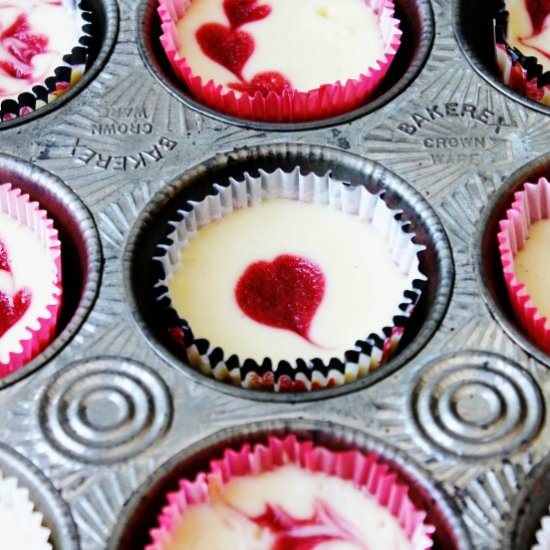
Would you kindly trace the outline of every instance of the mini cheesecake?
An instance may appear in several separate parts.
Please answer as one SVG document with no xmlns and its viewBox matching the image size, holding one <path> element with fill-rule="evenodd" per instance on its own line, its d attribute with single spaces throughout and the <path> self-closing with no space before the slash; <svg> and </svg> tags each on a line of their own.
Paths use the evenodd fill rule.
<svg viewBox="0 0 550 550">
<path fill-rule="evenodd" d="M 180 478 L 177 490 L 166 495 L 166 504 L 157 518 L 156 527 L 150 530 L 151 542 L 144 550 L 390 550 L 426 550 L 432 547 L 434 527 L 426 522 L 427 512 L 418 507 L 409 495 L 409 488 L 396 471 L 374 454 L 364 454 L 356 450 L 335 451 L 289 435 L 284 438 L 270 436 L 266 444 L 244 444 L 240 449 L 226 448 L 221 459 L 211 460 L 209 470 L 200 472 L 194 479 Z"/>
<path fill-rule="evenodd" d="M 394 16 L 393 0 L 264 0 L 159 0 L 159 13 L 162 24 L 161 42 L 175 73 L 199 101 L 217 110 L 242 118 L 267 121 L 294 121 L 319 119 L 346 112 L 367 101 L 380 85 L 396 54 L 401 42 L 399 22 Z"/>
<path fill-rule="evenodd" d="M 52 222 L 36 202 L 30 202 L 28 195 L 21 194 L 20 190 L 12 188 L 10 184 L 2 184 L 0 188 L 0 378 L 21 367 L 44 349 L 55 336 L 56 326 L 61 303 L 61 278 L 60 243 Z"/>
<path fill-rule="evenodd" d="M 246 173 L 242 181 L 231 180 L 228 186 L 214 186 L 217 192 L 189 205 L 191 210 L 181 213 L 181 219 L 170 222 L 167 243 L 159 247 L 163 275 L 155 287 L 168 333 L 178 348 L 182 346 L 188 363 L 206 374 L 247 387 L 293 391 L 329 386 L 355 380 L 380 366 L 395 351 L 426 278 L 420 273 L 418 255 L 424 247 L 413 242 L 414 236 L 403 228 L 408 224 L 401 214 L 389 208 L 381 196 L 371 193 L 362 185 L 352 186 L 327 176 L 300 175 L 298 168 L 288 173 L 278 169 L 271 173 L 260 171 L 259 178 Z"/>
<path fill-rule="evenodd" d="M 202 227 L 182 250 L 179 266 L 167 281 L 173 306 L 181 317 L 187 320 L 197 337 L 205 338 L 231 354 L 261 362 L 268 356 L 274 363 L 319 357 L 327 362 L 333 357 L 341 358 L 359 340 L 392 324 L 408 281 L 392 258 L 385 240 L 376 229 L 359 218 L 327 206 L 282 198 L 267 200 L 252 208 L 235 210 L 222 219 Z"/>
<path fill-rule="evenodd" d="M 226 486 L 212 482 L 209 487 L 210 497 L 208 501 L 189 507 L 173 531 L 171 540 L 161 546 L 162 550 L 283 550 L 290 548 L 301 548 L 325 550 L 366 550 L 376 548 L 398 550 L 411 550 L 413 546 L 395 517 L 385 508 L 379 505 L 372 496 L 356 487 L 349 481 L 320 472 L 310 472 L 291 463 L 277 469 L 254 476 L 234 477 Z"/>
<path fill-rule="evenodd" d="M 324 0 L 269 0 L 265 2 L 248 2 L 241 0 L 193 0 L 177 27 L 180 45 L 179 54 L 187 59 L 192 72 L 206 81 L 212 80 L 226 91 L 248 92 L 290 89 L 308 91 L 324 85 L 358 78 L 383 55 L 383 40 L 375 13 L 364 0 L 339 0 L 335 2 Z"/>
</svg>

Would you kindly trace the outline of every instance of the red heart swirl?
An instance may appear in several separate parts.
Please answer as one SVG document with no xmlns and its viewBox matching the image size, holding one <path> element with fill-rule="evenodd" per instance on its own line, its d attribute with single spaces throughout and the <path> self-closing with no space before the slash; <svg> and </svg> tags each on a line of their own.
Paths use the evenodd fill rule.
<svg viewBox="0 0 550 550">
<path fill-rule="evenodd" d="M 266 71 L 268 72 L 257 73 L 250 82 L 244 82 L 230 83 L 228 87 L 237 91 L 245 92 L 251 95 L 258 93 L 265 97 L 271 92 L 278 94 L 282 94 L 286 90 L 292 90 L 292 87 L 290 83 L 281 73 L 274 71 Z"/>
<path fill-rule="evenodd" d="M 244 66 L 254 51 L 254 41 L 251 35 L 245 32 L 229 28 L 217 23 L 209 23 L 203 25 L 197 30 L 196 35 L 197 40 L 204 54 L 213 60 L 226 68 L 240 78 L 242 78 L 241 72 Z"/>
<path fill-rule="evenodd" d="M 48 43 L 48 39 L 45 35 L 34 34 L 25 15 L 20 15 L 10 26 L 2 31 L 0 35 L 0 41 L 3 47 L 11 54 L 12 58 L 0 61 L 0 70 L 13 77 L 21 79 L 28 78 L 32 75 L 32 63 L 34 56 L 41 54 L 45 51 Z"/>
<path fill-rule="evenodd" d="M 237 28 L 247 23 L 263 19 L 271 13 L 271 7 L 268 5 L 257 5 L 257 0 L 225 0 L 223 4 L 225 13 L 232 27 Z"/>
<path fill-rule="evenodd" d="M 8 257 L 7 251 L 3 242 L 1 240 L 0 242 L 0 271 L 4 271 L 11 272 L 11 268 L 10 263 Z"/>
<path fill-rule="evenodd" d="M 1 291 L 0 292 L 0 338 L 16 323 L 20 320 L 28 309 L 31 303 L 31 293 L 29 289 L 24 288 L 16 293 L 13 298 Z"/>
<path fill-rule="evenodd" d="M 21 319 L 31 304 L 31 293 L 29 289 L 23 288 L 16 293 L 13 298 L 0 290 L 0 337 L 2 337 L 15 323 Z M 11 265 L 6 247 L 2 241 L 0 241 L 0 272 L 3 271 L 11 275 Z"/>
<path fill-rule="evenodd" d="M 250 264 L 241 276 L 235 289 L 235 295 L 238 305 L 244 313 L 255 321 L 272 327 L 290 330 L 307 339 L 312 320 L 324 296 L 325 279 L 320 267 L 308 259 L 292 255 L 280 255 L 271 262 L 261 261 Z"/>
</svg>

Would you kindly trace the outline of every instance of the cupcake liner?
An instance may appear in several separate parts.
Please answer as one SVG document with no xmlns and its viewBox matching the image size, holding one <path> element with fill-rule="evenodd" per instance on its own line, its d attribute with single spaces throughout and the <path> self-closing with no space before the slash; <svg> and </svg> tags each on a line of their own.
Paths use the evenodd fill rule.
<svg viewBox="0 0 550 550">
<path fill-rule="evenodd" d="M 512 306 L 521 324 L 537 345 L 546 352 L 550 354 L 550 322 L 538 310 L 524 284 L 519 282 L 516 276 L 514 258 L 518 251 L 523 248 L 528 237 L 529 227 L 538 220 L 550 218 L 550 182 L 545 178 L 540 178 L 537 183 L 526 183 L 521 191 L 515 193 L 514 201 L 506 213 L 506 218 L 500 221 L 500 231 L 498 235 L 499 248 L 504 275 Z"/>
<path fill-rule="evenodd" d="M 279 122 L 283 121 L 294 122 L 320 119 L 338 115 L 349 111 L 366 102 L 381 82 L 388 70 L 400 46 L 402 33 L 399 28 L 399 21 L 394 18 L 394 0 L 365 0 L 378 16 L 381 33 L 384 41 L 384 53 L 376 63 L 357 79 L 350 79 L 345 82 L 329 83 L 309 91 L 286 90 L 279 94 L 271 91 L 264 96 L 260 91 L 252 95 L 245 92 L 223 91 L 222 85 L 217 85 L 211 80 L 205 83 L 200 76 L 194 75 L 186 59 L 179 55 L 179 38 L 177 34 L 177 24 L 187 10 L 192 0 L 159 0 L 158 12 L 162 23 L 162 33 L 160 40 L 176 76 L 184 81 L 191 94 L 204 104 L 218 111 L 241 118 L 260 121 Z"/>
<path fill-rule="evenodd" d="M 179 211 L 180 219 L 170 223 L 173 229 L 163 244 L 159 245 L 161 254 L 154 259 L 159 261 L 164 275 L 155 286 L 156 297 L 166 313 L 165 322 L 172 339 L 180 345 L 188 362 L 203 373 L 251 389 L 272 389 L 276 391 L 300 391 L 328 387 L 353 381 L 375 369 L 388 359 L 397 347 L 404 331 L 404 327 L 418 300 L 426 277 L 420 273 L 418 254 L 424 247 L 413 242 L 414 234 L 407 232 L 408 222 L 401 220 L 401 212 L 390 209 L 383 200 L 383 193 L 372 194 L 363 186 L 352 186 L 333 179 L 330 175 L 301 174 L 297 166 L 292 172 L 287 173 L 279 169 L 270 174 L 261 170 L 258 178 L 245 173 L 244 181 L 229 180 L 229 186 L 214 185 L 216 193 L 198 202 L 190 203 L 191 211 Z M 403 300 L 396 309 L 392 324 L 353 343 L 343 357 L 336 357 L 327 362 L 317 358 L 309 360 L 298 359 L 293 365 L 285 360 L 274 364 L 268 357 L 260 364 L 254 360 L 230 355 L 199 335 L 195 336 L 187 321 L 180 318 L 171 305 L 167 282 L 179 265 L 181 250 L 198 229 L 226 215 L 236 208 L 245 208 L 261 203 L 264 199 L 280 197 L 320 204 L 327 204 L 351 215 L 357 215 L 379 231 L 381 238 L 385 239 L 392 258 L 401 272 L 406 275 L 409 283 L 403 290 Z"/>
<path fill-rule="evenodd" d="M 51 282 L 51 297 L 46 305 L 36 318 L 26 327 L 17 349 L 9 351 L 7 359 L 0 358 L 0 377 L 5 376 L 21 367 L 44 349 L 55 336 L 56 326 L 60 311 L 62 294 L 61 279 L 61 244 L 58 238 L 57 230 L 53 228 L 53 221 L 47 217 L 46 211 L 40 209 L 38 202 L 31 202 L 28 195 L 22 194 L 20 190 L 8 183 L 0 185 L 0 211 L 32 229 L 38 240 L 50 251 L 55 267 L 55 275 Z"/>
<path fill-rule="evenodd" d="M 541 519 L 541 525 L 540 529 L 536 532 L 535 536 L 537 543 L 533 546 L 531 550 L 550 550 L 550 515 L 547 515 Z M 549 509 L 549 514 L 550 514 L 550 507 Z"/>
<path fill-rule="evenodd" d="M 35 85 L 30 89 L 22 93 L 16 98 L 0 100 L 0 121 L 5 122 L 25 115 L 37 110 L 54 101 L 68 89 L 78 82 L 85 72 L 89 51 L 89 45 L 92 38 L 89 32 L 90 20 L 92 16 L 91 12 L 82 10 L 80 2 L 76 8 L 80 14 L 81 24 L 81 33 L 77 44 L 63 58 L 63 63 L 55 69 L 53 74 L 46 78 L 43 83 Z"/>
<path fill-rule="evenodd" d="M 507 38 L 509 13 L 504 9 L 505 4 L 501 1 L 500 8 L 494 21 L 494 36 L 496 61 L 502 82 L 525 97 L 550 106 L 550 71 L 544 71 L 543 66 L 539 64 L 536 57 L 526 56 L 519 50 L 508 43 Z"/>
<path fill-rule="evenodd" d="M 0 527 L 2 534 L 2 545 L 6 548 L 15 549 L 52 550 L 52 545 L 47 541 L 50 537 L 50 530 L 43 525 L 43 515 L 34 509 L 34 505 L 30 499 L 28 489 L 18 486 L 18 480 L 13 477 L 6 477 L 0 470 Z"/>
<path fill-rule="evenodd" d="M 179 480 L 179 490 L 167 495 L 167 504 L 158 517 L 158 527 L 150 530 L 151 542 L 145 550 L 162 550 L 164 543 L 169 542 L 176 526 L 189 507 L 197 504 L 209 502 L 209 489 L 228 483 L 233 478 L 245 476 L 254 476 L 274 470 L 284 465 L 293 464 L 311 472 L 319 472 L 348 481 L 364 493 L 372 496 L 380 506 L 387 509 L 398 522 L 411 544 L 412 550 L 423 550 L 433 547 L 432 534 L 436 528 L 424 522 L 427 515 L 425 511 L 418 509 L 408 495 L 408 488 L 399 477 L 385 463 L 380 462 L 377 454 L 363 454 L 358 451 L 334 452 L 324 447 L 316 446 L 310 441 L 299 441 L 293 434 L 283 439 L 270 437 L 267 445 L 257 444 L 253 448 L 247 443 L 238 451 L 226 449 L 221 460 L 211 460 L 209 472 L 198 473 L 194 481 L 183 479 Z"/>
</svg>

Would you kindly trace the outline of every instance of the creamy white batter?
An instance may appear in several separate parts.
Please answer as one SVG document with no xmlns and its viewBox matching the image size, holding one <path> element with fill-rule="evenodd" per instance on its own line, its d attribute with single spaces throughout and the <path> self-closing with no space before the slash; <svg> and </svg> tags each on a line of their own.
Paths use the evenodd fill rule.
<svg viewBox="0 0 550 550">
<path fill-rule="evenodd" d="M 205 338 L 225 351 L 227 357 L 236 352 L 241 359 L 252 358 L 259 362 L 269 356 L 273 361 L 340 357 L 359 340 L 392 324 L 409 282 L 390 257 L 387 242 L 375 228 L 358 217 L 324 205 L 286 199 L 270 199 L 250 208 L 235 210 L 223 218 L 200 229 L 184 248 L 178 268 L 168 280 L 169 293 L 173 304 L 181 317 L 187 320 L 196 338 Z M 319 266 L 325 277 L 325 293 L 314 317 L 309 335 L 311 342 L 289 330 L 275 328 L 256 322 L 244 314 L 235 298 L 235 287 L 245 269 L 252 263 L 261 260 L 270 261 L 283 253 L 308 258 Z"/>
<path fill-rule="evenodd" d="M 11 296 L 24 287 L 31 289 L 32 293 L 32 300 L 30 306 L 21 319 L 0 337 L 0 363 L 7 363 L 10 352 L 20 351 L 19 341 L 27 339 L 30 334 L 28 327 L 35 329 L 39 327 L 38 318 L 47 314 L 47 306 L 51 303 L 53 294 L 58 292 L 54 284 L 56 273 L 55 263 L 51 253 L 28 226 L 21 224 L 6 214 L 0 212 L 0 239 L 6 248 L 11 265 L 11 274 L 5 271 L 0 271 L 0 290 Z"/>
<path fill-rule="evenodd" d="M 518 281 L 526 286 L 527 292 L 531 295 L 533 302 L 541 314 L 550 320 L 550 219 L 543 219 L 533 224 L 529 229 L 529 235 L 522 250 L 518 251 L 514 259 L 515 268 Z"/>
<path fill-rule="evenodd" d="M 48 44 L 45 52 L 34 56 L 31 63 L 32 74 L 30 78 L 15 78 L 0 68 L 0 99 L 16 98 L 19 94 L 31 90 L 33 86 L 44 82 L 46 78 L 54 75 L 54 70 L 63 64 L 62 58 L 78 45 L 78 40 L 82 32 L 81 28 L 82 23 L 79 11 L 68 8 L 62 0 L 0 0 L 0 35 L 15 22 L 18 16 L 23 14 L 27 16 L 32 33 L 47 36 Z M 0 60 L 20 64 L 19 60 L 9 51 L 9 47 L 13 42 L 13 38 L 9 40 L 0 40 Z"/>
<path fill-rule="evenodd" d="M 376 60 L 382 57 L 384 46 L 376 16 L 365 0 L 264 0 L 257 3 L 271 5 L 271 13 L 264 19 L 248 23 L 239 28 L 253 36 L 256 49 L 242 70 L 244 78 L 249 81 L 258 73 L 269 71 L 279 71 L 296 90 L 307 91 L 323 85 L 355 79 L 375 65 Z M 201 25 L 213 22 L 228 25 L 228 20 L 224 12 L 222 0 L 193 0 L 185 15 L 178 24 L 180 55 L 186 58 L 194 74 L 202 77 L 205 83 L 210 80 L 225 86 L 238 81 L 235 75 L 205 55 L 194 36 Z"/>
<path fill-rule="evenodd" d="M 533 36 L 533 28 L 529 14 L 525 6 L 525 0 L 507 0 L 506 4 L 506 8 L 509 12 L 508 29 L 507 41 L 512 46 L 521 51 L 523 55 L 536 57 L 539 64 L 543 65 L 545 71 L 550 71 L 550 16 L 546 17 L 542 30 L 539 35 Z M 542 52 L 546 52 L 545 56 Z"/>
<path fill-rule="evenodd" d="M 194 505 L 187 510 L 175 530 L 171 541 L 162 545 L 162 550 L 270 550 L 274 540 L 273 532 L 260 526 L 247 518 L 261 516 L 266 510 L 266 504 L 278 505 L 297 520 L 311 518 L 315 512 L 317 502 L 321 501 L 338 515 L 337 525 L 345 524 L 345 530 L 352 535 L 346 540 L 334 540 L 317 544 L 314 550 L 367 550 L 371 549 L 404 550 L 412 548 L 398 522 L 389 511 L 378 505 L 373 497 L 359 490 L 350 482 L 322 473 L 314 473 L 301 469 L 294 465 L 288 465 L 270 472 L 255 476 L 234 478 L 220 490 L 221 494 L 211 495 L 210 503 Z M 335 528 L 328 523 L 309 527 L 321 532 Z"/>
</svg>

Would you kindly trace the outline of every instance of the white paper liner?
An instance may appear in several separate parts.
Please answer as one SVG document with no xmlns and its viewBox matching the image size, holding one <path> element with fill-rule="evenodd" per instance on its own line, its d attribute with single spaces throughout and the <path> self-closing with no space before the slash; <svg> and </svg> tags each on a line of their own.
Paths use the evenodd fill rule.
<svg viewBox="0 0 550 550">
<path fill-rule="evenodd" d="M 403 299 L 395 311 L 393 326 L 381 327 L 376 334 L 366 335 L 361 346 L 351 344 L 344 357 L 335 358 L 326 364 L 319 359 L 304 359 L 289 367 L 289 363 L 282 361 L 266 370 L 265 360 L 261 367 L 256 361 L 244 358 L 232 363 L 230 351 L 220 359 L 219 350 L 214 343 L 208 342 L 207 350 L 196 344 L 201 335 L 192 335 L 186 322 L 182 320 L 183 334 L 178 335 L 183 339 L 188 362 L 205 374 L 249 388 L 270 387 L 276 390 L 308 390 L 342 384 L 364 376 L 387 360 L 396 348 L 404 331 L 404 325 L 420 295 L 419 284 L 427 279 L 419 270 L 419 253 L 426 248 L 413 242 L 414 234 L 404 231 L 409 222 L 401 221 L 401 211 L 390 209 L 383 200 L 383 192 L 373 195 L 363 185 L 352 186 L 331 177 L 329 173 L 323 176 L 312 174 L 302 175 L 297 166 L 289 173 L 277 168 L 272 174 L 259 169 L 259 178 L 245 173 L 243 182 L 230 178 L 228 186 L 214 185 L 217 194 L 209 195 L 199 202 L 189 202 L 192 211 L 178 211 L 181 219 L 168 223 L 174 228 L 167 238 L 167 244 L 158 245 L 163 253 L 155 258 L 161 263 L 165 276 L 155 284 L 158 299 L 171 307 L 167 283 L 179 265 L 182 249 L 201 227 L 218 220 L 237 208 L 249 208 L 269 198 L 283 198 L 330 206 L 351 215 L 356 215 L 380 231 L 380 237 L 386 240 L 391 257 L 408 280 Z"/>
<path fill-rule="evenodd" d="M 541 520 L 541 525 L 540 529 L 536 532 L 535 537 L 538 543 L 534 545 L 531 550 L 550 550 L 550 515 L 545 515 Z M 550 506 L 548 512 L 550 513 Z"/>
<path fill-rule="evenodd" d="M 1 547 L 7 550 L 52 550 L 52 546 L 48 541 L 50 537 L 50 530 L 43 525 L 43 517 L 41 513 L 35 510 L 35 506 L 30 499 L 28 489 L 18 486 L 18 480 L 13 477 L 6 477 L 0 470 L 0 527 Z"/>
</svg>

